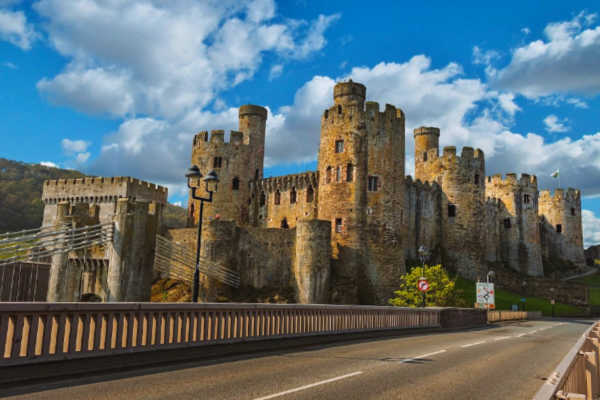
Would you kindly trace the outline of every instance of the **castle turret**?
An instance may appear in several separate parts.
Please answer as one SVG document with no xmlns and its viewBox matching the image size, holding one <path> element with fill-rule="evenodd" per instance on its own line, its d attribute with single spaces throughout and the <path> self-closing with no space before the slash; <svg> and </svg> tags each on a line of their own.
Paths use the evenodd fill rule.
<svg viewBox="0 0 600 400">
<path fill-rule="evenodd" d="M 439 143 L 440 129 L 436 127 L 425 127 L 423 126 L 418 128 L 414 129 L 415 153 L 415 178 L 424 181 L 428 180 L 424 170 L 424 163 L 431 159 L 437 159 L 439 155 Z"/>
<path fill-rule="evenodd" d="M 335 289 L 331 301 L 341 303 L 356 303 L 358 299 L 356 280 L 358 271 L 364 264 L 366 241 L 363 233 L 366 220 L 367 156 L 367 135 L 364 117 L 363 104 L 366 90 L 363 85 L 352 82 L 346 82 L 335 85 L 334 98 L 336 104 L 323 113 L 321 121 L 321 136 L 318 161 L 319 177 L 320 181 L 319 188 L 318 218 L 331 221 L 332 231 L 332 278 Z"/>
<path fill-rule="evenodd" d="M 584 265 L 585 261 L 583 249 L 581 203 L 581 194 L 579 190 L 571 188 L 566 190 L 562 189 L 556 189 L 553 195 L 547 190 L 541 191 L 539 195 L 539 214 L 541 218 L 543 230 L 543 250 L 546 257 L 551 258 L 556 257 L 571 261 L 578 265 Z"/>
<path fill-rule="evenodd" d="M 262 178 L 263 170 L 265 134 L 265 128 L 267 113 L 265 108 L 253 105 L 246 105 L 239 108 L 239 131 L 231 131 L 229 141 L 225 142 L 225 134 L 223 130 L 214 130 L 209 134 L 205 131 L 195 135 L 193 143 L 192 158 L 192 165 L 197 165 L 204 176 L 213 169 L 217 174 L 220 181 L 217 189 L 214 193 L 213 202 L 204 204 L 204 220 L 218 219 L 235 221 L 239 224 L 247 224 L 249 220 L 249 212 L 248 207 L 251 202 L 250 182 Z M 199 201 L 193 200 L 190 192 L 188 199 L 188 212 L 190 225 L 197 224 L 198 220 Z M 197 191 L 197 195 L 206 196 L 203 188 Z"/>
<path fill-rule="evenodd" d="M 538 201 L 537 178 L 523 173 L 519 179 L 516 174 L 509 173 L 504 180 L 501 175 L 488 176 L 485 188 L 486 198 L 497 198 L 500 202 L 497 217 L 499 244 L 499 259 L 503 261 L 512 269 L 531 276 L 543 276 L 543 267 L 541 249 L 541 239 L 538 221 Z M 488 220 L 488 224 L 493 222 Z"/>
</svg>

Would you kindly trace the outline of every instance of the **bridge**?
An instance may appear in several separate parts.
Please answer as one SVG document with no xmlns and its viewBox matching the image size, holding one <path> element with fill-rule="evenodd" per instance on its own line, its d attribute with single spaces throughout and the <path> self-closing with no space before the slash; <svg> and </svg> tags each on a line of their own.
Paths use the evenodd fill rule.
<svg viewBox="0 0 600 400">
<path fill-rule="evenodd" d="M 532 398 L 572 346 L 591 328 L 591 320 L 541 319 L 539 313 L 511 312 L 488 312 L 471 309 L 443 308 L 416 309 L 392 307 L 318 305 L 130 303 L 14 303 L 0 303 L 0 396 L 27 399 L 101 398 L 120 399 L 172 398 L 241 399 L 337 399 L 341 396 L 351 399 L 414 398 L 437 399 L 478 398 Z"/>
</svg>

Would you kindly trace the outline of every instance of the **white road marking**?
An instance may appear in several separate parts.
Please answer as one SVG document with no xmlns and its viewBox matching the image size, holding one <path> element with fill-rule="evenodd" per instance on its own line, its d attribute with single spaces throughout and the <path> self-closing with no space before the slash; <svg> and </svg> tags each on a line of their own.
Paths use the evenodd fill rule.
<svg viewBox="0 0 600 400">
<path fill-rule="evenodd" d="M 321 381 L 303 386 L 285 391 L 266 396 L 253 399 L 255 400 L 265 400 L 274 398 L 286 395 L 292 393 L 300 391 L 324 384 L 329 383 L 354 376 L 359 375 L 363 373 L 362 371 L 358 371 L 344 375 Z"/>
<path fill-rule="evenodd" d="M 502 337 L 498 337 L 494 338 L 494 341 L 498 341 L 508 339 L 512 337 L 509 336 L 500 336 Z"/>
<path fill-rule="evenodd" d="M 443 353 L 447 351 L 446 349 L 444 349 L 434 352 L 425 354 L 411 358 L 406 359 L 399 361 L 402 363 L 408 363 L 412 362 L 435 355 Z"/>
<path fill-rule="evenodd" d="M 469 344 L 462 345 L 459 347 L 466 348 L 477 345 L 482 344 L 487 342 L 485 341 L 480 341 L 478 342 L 471 343 Z"/>
<path fill-rule="evenodd" d="M 521 333 L 517 335 L 515 336 L 517 337 L 522 337 L 528 334 L 526 333 L 528 332 L 523 332 L 525 333 Z"/>
</svg>

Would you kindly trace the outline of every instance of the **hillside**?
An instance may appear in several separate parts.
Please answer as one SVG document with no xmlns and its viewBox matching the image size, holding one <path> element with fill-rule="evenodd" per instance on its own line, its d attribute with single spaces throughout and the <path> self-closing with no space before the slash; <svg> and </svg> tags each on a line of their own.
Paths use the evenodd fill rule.
<svg viewBox="0 0 600 400">
<path fill-rule="evenodd" d="M 50 179 L 73 178 L 83 178 L 84 174 L 78 171 L 47 167 L 37 164 L 31 164 L 0 158 L 0 233 L 39 227 L 42 221 L 43 205 L 41 201 L 42 188 L 44 180 Z M 186 223 L 186 212 L 184 208 L 169 204 L 164 211 L 164 224 L 169 227 L 184 227 Z"/>
</svg>

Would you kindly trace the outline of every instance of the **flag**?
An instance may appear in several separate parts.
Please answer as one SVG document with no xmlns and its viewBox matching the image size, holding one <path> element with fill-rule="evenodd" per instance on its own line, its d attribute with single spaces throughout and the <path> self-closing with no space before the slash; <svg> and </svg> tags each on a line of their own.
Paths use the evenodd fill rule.
<svg viewBox="0 0 600 400">
<path fill-rule="evenodd" d="M 552 173 L 551 176 L 551 177 L 556 178 L 558 178 L 559 174 L 559 169 L 558 169 Z"/>
</svg>

